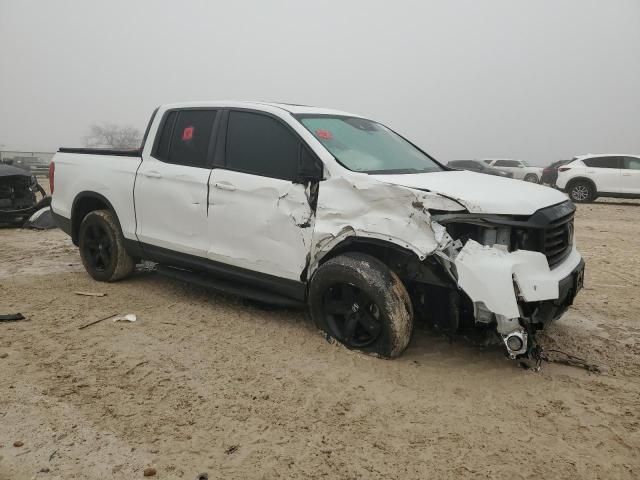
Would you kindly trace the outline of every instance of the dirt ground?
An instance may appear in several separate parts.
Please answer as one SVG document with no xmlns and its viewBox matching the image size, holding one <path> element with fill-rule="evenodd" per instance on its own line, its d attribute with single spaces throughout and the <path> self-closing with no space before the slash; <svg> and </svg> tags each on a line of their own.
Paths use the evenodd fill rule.
<svg viewBox="0 0 640 480">
<path fill-rule="evenodd" d="M 158 479 L 193 478 L 202 471 L 214 478 L 270 479 L 275 478 L 568 478 L 640 479 L 640 201 L 601 202 L 577 208 L 576 237 L 587 264 L 586 287 L 571 310 L 544 335 L 543 342 L 603 366 L 608 373 L 598 374 L 556 363 L 548 364 L 538 373 L 521 369 L 497 350 L 480 348 L 460 339 L 449 342 L 419 324 L 407 352 L 398 360 L 386 361 L 364 356 L 327 342 L 302 311 L 260 309 L 241 300 L 170 280 L 148 271 L 116 284 L 98 284 L 84 272 L 73 244 L 61 231 L 0 230 L 0 313 L 22 312 L 29 320 L 0 324 L 0 479 L 142 479 L 145 467 L 155 467 Z M 105 321 L 81 330 L 77 329 L 87 322 L 115 313 L 136 313 L 136 323 Z M 75 291 L 105 292 L 105 297 L 78 296 Z"/>
</svg>

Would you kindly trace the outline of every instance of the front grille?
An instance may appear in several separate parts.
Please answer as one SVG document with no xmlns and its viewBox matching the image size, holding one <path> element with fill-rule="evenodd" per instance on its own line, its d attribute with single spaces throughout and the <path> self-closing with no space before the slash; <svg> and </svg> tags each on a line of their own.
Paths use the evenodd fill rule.
<svg viewBox="0 0 640 480">
<path fill-rule="evenodd" d="M 556 219 L 552 220 L 544 230 L 543 252 L 547 258 L 550 268 L 553 268 L 563 261 L 570 253 L 572 249 L 574 224 L 574 211 Z"/>
</svg>

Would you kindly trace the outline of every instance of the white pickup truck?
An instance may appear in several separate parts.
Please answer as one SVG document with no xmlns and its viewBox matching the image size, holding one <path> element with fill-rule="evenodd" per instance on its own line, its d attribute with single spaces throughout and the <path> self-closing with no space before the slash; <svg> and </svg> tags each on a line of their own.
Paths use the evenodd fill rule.
<svg viewBox="0 0 640 480">
<path fill-rule="evenodd" d="M 116 281 L 132 273 L 136 263 L 144 259 L 158 263 L 159 272 L 261 301 L 286 305 L 308 306 L 316 326 L 348 347 L 387 358 L 400 355 L 410 341 L 414 319 L 427 320 L 450 333 L 470 326 L 494 330 L 511 358 L 531 356 L 535 349 L 535 332 L 564 313 L 583 284 L 584 263 L 574 244 L 573 228 L 574 206 L 563 193 L 545 187 L 466 171 L 451 170 L 384 125 L 354 114 L 306 106 L 253 102 L 202 102 L 163 105 L 153 113 L 140 151 L 121 151 L 60 148 L 51 165 L 52 210 L 57 222 L 78 247 L 86 271 L 97 281 Z"/>
</svg>

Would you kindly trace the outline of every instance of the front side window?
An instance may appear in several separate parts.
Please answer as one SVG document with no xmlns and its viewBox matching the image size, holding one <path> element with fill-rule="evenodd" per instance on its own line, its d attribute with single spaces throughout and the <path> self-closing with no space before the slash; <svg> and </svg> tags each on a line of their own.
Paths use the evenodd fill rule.
<svg viewBox="0 0 640 480">
<path fill-rule="evenodd" d="M 598 168 L 609 168 L 618 169 L 620 168 L 619 164 L 618 157 L 596 157 L 592 158 L 589 158 L 582 161 L 589 167 Z"/>
<path fill-rule="evenodd" d="M 636 170 L 640 170 L 640 158 L 636 157 L 624 157 L 624 169 Z"/>
<path fill-rule="evenodd" d="M 228 121 L 226 147 L 226 166 L 230 169 L 268 177 L 289 180 L 295 180 L 298 176 L 298 170 L 300 150 L 300 141 L 280 122 L 268 116 L 250 112 L 236 111 L 230 111 Z"/>
<path fill-rule="evenodd" d="M 386 127 L 373 121 L 356 117 L 327 115 L 304 114 L 295 116 L 305 128 L 310 131 L 331 154 L 346 168 L 353 171 L 372 174 L 393 174 L 434 172 L 443 171 L 442 167 L 426 154 Z"/>
</svg>

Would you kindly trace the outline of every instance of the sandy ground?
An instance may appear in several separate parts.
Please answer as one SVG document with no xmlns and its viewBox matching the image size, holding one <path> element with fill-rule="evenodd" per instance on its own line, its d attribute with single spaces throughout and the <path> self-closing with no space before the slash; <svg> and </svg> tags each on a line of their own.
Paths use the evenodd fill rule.
<svg viewBox="0 0 640 480">
<path fill-rule="evenodd" d="M 545 334 L 544 343 L 605 366 L 608 374 L 597 374 L 560 364 L 546 364 L 540 373 L 523 370 L 496 350 L 482 349 L 459 339 L 450 343 L 419 324 L 407 352 L 393 362 L 368 357 L 329 343 L 315 330 L 305 312 L 260 309 L 242 301 L 144 272 L 117 284 L 99 284 L 83 272 L 76 249 L 61 231 L 0 230 L 0 313 L 22 312 L 29 321 L 0 324 L 0 479 L 142 479 L 145 467 L 156 467 L 158 478 L 195 478 L 199 472 L 209 472 L 209 478 L 603 478 L 640 478 L 640 276 L 640 202 L 622 201 L 579 206 L 576 224 L 578 243 L 587 261 L 586 287 L 573 308 Z M 137 313 L 136 323 L 115 323 L 109 320 L 79 331 L 86 322 L 115 313 Z M 80 290 L 107 293 L 106 297 L 84 297 L 73 294 Z"/>
</svg>

